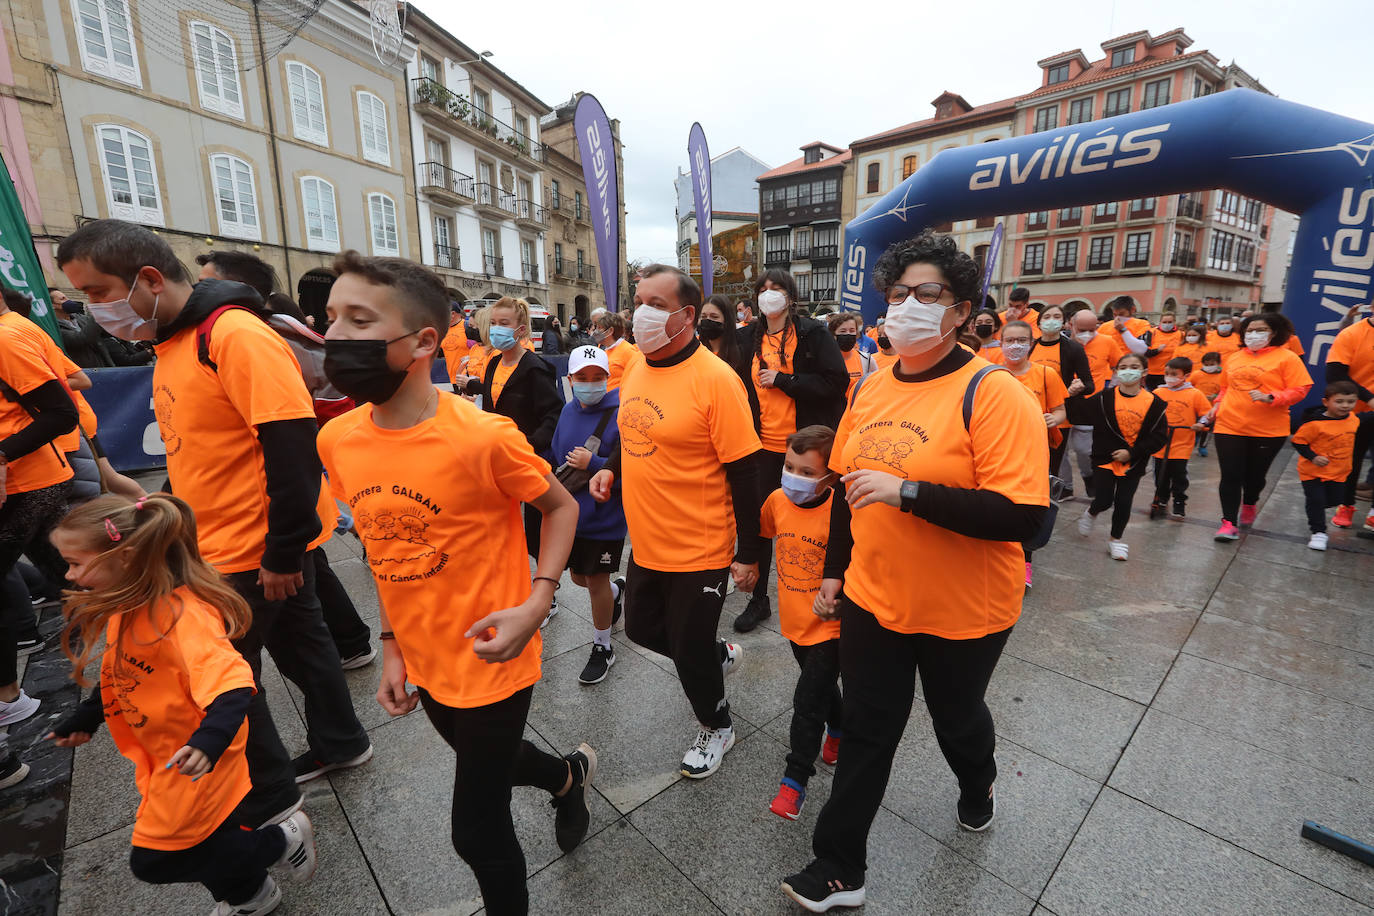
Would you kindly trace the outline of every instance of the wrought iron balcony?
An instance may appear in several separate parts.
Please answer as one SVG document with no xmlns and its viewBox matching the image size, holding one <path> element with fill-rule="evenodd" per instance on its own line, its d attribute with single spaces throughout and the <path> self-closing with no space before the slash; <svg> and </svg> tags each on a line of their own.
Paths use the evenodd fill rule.
<svg viewBox="0 0 1374 916">
<path fill-rule="evenodd" d="M 811 261 L 838 260 L 838 246 L 831 244 L 829 245 L 815 245 L 811 248 L 810 257 Z"/>
<path fill-rule="evenodd" d="M 1048 229 L 1049 223 L 1049 215 L 1048 211 L 1035 211 L 1027 214 L 1026 221 L 1026 231 L 1033 231 Z"/>
<path fill-rule="evenodd" d="M 1204 209 L 1201 203 L 1185 196 L 1180 196 L 1178 202 L 1178 217 L 1185 218 L 1201 221 L 1204 217 Z"/>
<path fill-rule="evenodd" d="M 1044 271 L 1043 264 L 1029 264 L 1023 263 L 1020 272 L 1022 276 L 1038 276 L 1043 275 Z"/>
<path fill-rule="evenodd" d="M 423 162 L 419 166 L 421 188 L 432 196 L 470 200 L 474 198 L 474 178 L 450 168 L 438 162 Z"/>
<path fill-rule="evenodd" d="M 489 209 L 500 214 L 515 215 L 515 196 L 490 183 L 478 182 L 474 184 L 475 192 L 475 203 L 477 207 Z"/>
<path fill-rule="evenodd" d="M 484 273 L 490 276 L 503 276 L 503 257 L 483 254 L 483 265 Z"/>
<path fill-rule="evenodd" d="M 1172 253 L 1170 261 L 1171 266 L 1191 269 L 1197 267 L 1197 252 L 1190 250 L 1177 250 Z"/>
<path fill-rule="evenodd" d="M 538 264 L 522 261 L 522 277 L 524 282 L 529 283 L 539 283 L 540 281 Z"/>
<path fill-rule="evenodd" d="M 766 252 L 764 262 L 766 267 L 786 267 L 790 262 L 791 255 L 790 250 L 786 249 L 780 250 L 771 250 Z"/>
<path fill-rule="evenodd" d="M 597 283 L 597 273 L 596 268 L 588 264 L 582 264 L 577 266 L 577 280 L 592 283 Z"/>
<path fill-rule="evenodd" d="M 461 269 L 460 249 L 456 246 L 450 246 L 435 244 L 435 256 L 436 266 L 444 268 L 455 269 Z"/>
<path fill-rule="evenodd" d="M 553 273 L 556 277 L 567 279 L 571 279 L 572 275 L 569 263 L 562 259 L 556 258 L 554 262 Z"/>
<path fill-rule="evenodd" d="M 795 261 L 802 260 L 809 260 L 811 255 L 811 246 L 805 246 L 792 249 L 791 260 Z"/>
<path fill-rule="evenodd" d="M 564 212 L 570 203 L 559 191 L 555 190 L 550 186 L 545 186 L 545 193 L 544 198 L 548 203 L 548 209 L 552 211 Z"/>
<path fill-rule="evenodd" d="M 515 203 L 515 213 L 517 221 L 528 223 L 543 227 L 548 226 L 548 218 L 546 209 L 527 199 L 517 199 Z"/>
<path fill-rule="evenodd" d="M 470 134 L 483 138 L 488 145 L 505 147 L 513 155 L 524 155 L 538 162 L 546 161 L 543 145 L 529 139 L 524 132 L 505 122 L 479 107 L 468 96 L 451 91 L 434 79 L 420 77 L 411 80 L 413 101 L 419 111 L 446 126 L 457 124 Z"/>
<path fill-rule="evenodd" d="M 818 303 L 834 301 L 836 297 L 836 288 L 831 287 L 825 288 L 814 288 L 811 292 L 810 301 L 814 303 Z"/>
</svg>

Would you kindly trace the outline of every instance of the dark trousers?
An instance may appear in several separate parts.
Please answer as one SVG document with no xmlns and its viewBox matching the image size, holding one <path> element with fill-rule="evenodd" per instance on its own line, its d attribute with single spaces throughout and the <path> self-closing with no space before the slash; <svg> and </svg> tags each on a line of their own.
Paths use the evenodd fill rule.
<svg viewBox="0 0 1374 916">
<path fill-rule="evenodd" d="M 1240 506 L 1256 504 L 1266 484 L 1267 473 L 1287 437 L 1256 437 L 1216 433 L 1215 438 L 1216 450 L 1221 474 L 1219 492 L 1223 520 L 1236 523 Z"/>
<path fill-rule="evenodd" d="M 1154 463 L 1155 495 L 1154 502 L 1162 505 L 1167 503 L 1171 497 L 1175 503 L 1186 505 L 1189 482 L 1187 466 L 1187 458 L 1167 459 L 1155 458 Z"/>
<path fill-rule="evenodd" d="M 563 789 L 569 773 L 567 761 L 542 751 L 523 738 L 533 687 L 528 687 L 497 703 L 471 708 L 453 708 L 440 703 L 421 687 L 419 691 L 422 706 L 433 727 L 456 754 L 451 812 L 451 840 L 456 853 L 474 872 L 488 913 L 500 916 L 528 913 L 526 862 L 513 825 L 510 809 L 512 785 L 533 786 L 555 794 Z"/>
<path fill-rule="evenodd" d="M 1343 486 L 1342 505 L 1354 505 L 1356 499 L 1355 495 L 1359 480 L 1364 459 L 1369 456 L 1371 448 L 1374 447 L 1374 425 L 1367 424 L 1358 428 L 1352 452 L 1352 464 L 1351 471 Z M 1374 478 L 1374 462 L 1371 462 L 1370 478 Z"/>
<path fill-rule="evenodd" d="M 8 611 L 0 611 L 0 685 L 8 685 L 17 681 L 17 643 L 22 632 L 7 621 Z M 0 582 L 0 600 L 5 608 L 24 610 L 28 617 L 17 613 L 16 618 L 21 621 L 28 620 L 24 630 L 33 625 L 29 592 L 16 564 Z"/>
<path fill-rule="evenodd" d="M 716 635 L 725 594 L 729 569 L 692 572 L 663 572 L 640 567 L 631 555 L 628 567 L 624 601 L 625 633 L 633 642 L 673 660 L 682 686 L 699 722 L 706 728 L 722 728 L 732 725 L 728 704 L 725 700 L 719 643 Z"/>
<path fill-rule="evenodd" d="M 1112 509 L 1111 526 L 1111 537 L 1116 540 L 1121 538 L 1128 523 L 1136 490 L 1143 474 L 1136 474 L 1119 477 L 1110 470 L 1096 467 L 1093 478 L 1094 497 L 1089 510 L 1094 517 L 1110 508 Z"/>
<path fill-rule="evenodd" d="M 1210 432 L 1207 430 L 1201 430 L 1196 433 L 1195 444 L 1195 448 L 1201 449 L 1207 446 L 1208 439 Z"/>
<path fill-rule="evenodd" d="M 760 499 L 765 499 L 775 490 L 781 486 L 781 477 L 785 460 L 785 453 L 776 453 L 763 448 L 755 454 L 755 459 L 758 470 Z M 773 543 L 771 539 L 761 537 L 758 542 L 759 548 L 759 579 L 752 596 L 756 600 L 767 600 L 769 584 L 768 570 L 772 569 Z"/>
<path fill-rule="evenodd" d="M 22 555 L 27 554 L 50 582 L 59 585 L 65 581 L 67 565 L 47 537 L 66 512 L 67 482 L 42 489 L 8 495 L 0 509 L 0 580 L 9 577 Z M 17 640 L 35 629 L 36 618 L 26 590 L 21 587 L 11 596 L 7 590 L 0 601 L 0 685 L 7 685 L 17 680 Z"/>
<path fill-rule="evenodd" d="M 866 840 L 886 789 L 895 754 L 910 714 L 918 675 L 940 749 L 965 795 L 984 796 L 996 778 L 994 725 L 983 696 L 1012 628 L 977 639 L 951 640 L 925 634 L 905 634 L 886 629 L 868 612 L 843 595 L 841 601 L 840 671 L 844 687 L 844 741 L 830 796 L 820 814 L 812 842 L 816 857 L 837 865 L 850 879 L 861 879 L 866 867 Z"/>
<path fill-rule="evenodd" d="M 316 576 L 316 592 L 324 621 L 340 657 L 345 658 L 366 652 L 370 646 L 371 638 L 370 628 L 361 619 L 347 591 L 331 568 L 328 557 L 323 547 L 317 547 L 308 554 Z"/>
<path fill-rule="evenodd" d="M 839 673 L 839 639 L 833 639 L 807 646 L 790 643 L 792 651 L 801 669 L 793 699 L 793 713 L 790 729 L 790 749 L 786 758 L 785 776 L 805 787 L 815 772 L 814 763 L 826 729 L 839 736 L 843 729 L 843 704 L 837 680 Z"/>
<path fill-rule="evenodd" d="M 1341 505 L 1346 487 L 1345 482 L 1316 479 L 1308 480 L 1301 480 L 1305 498 L 1305 506 L 1310 532 L 1315 533 L 1324 533 L 1327 529 L 1326 509 Z"/>
<path fill-rule="evenodd" d="M 133 846 L 130 855 L 130 867 L 136 878 L 153 885 L 201 882 L 217 901 L 226 901 L 235 905 L 244 903 L 256 895 L 267 875 L 267 868 L 276 863 L 285 851 L 286 841 L 283 831 L 275 825 L 259 830 L 242 830 L 231 816 L 202 842 L 188 849 L 169 851 Z"/>
<path fill-rule="evenodd" d="M 324 623 L 315 588 L 314 564 L 306 562 L 303 567 L 304 582 L 297 594 L 280 601 L 267 601 L 257 580 L 257 570 L 229 574 L 230 583 L 249 604 L 253 619 L 249 631 L 234 643 L 253 670 L 257 690 L 248 712 L 249 731 L 246 752 L 253 788 L 241 807 L 244 824 L 255 826 L 293 803 L 298 796 L 293 767 L 273 723 L 261 680 L 262 650 L 267 649 L 278 669 L 303 692 L 309 752 L 318 760 L 332 762 L 353 758 L 367 749 L 370 740 L 356 717 L 335 646 Z"/>
<path fill-rule="evenodd" d="M 1064 456 L 1069 446 L 1069 440 L 1072 427 L 1061 429 L 1061 436 L 1059 444 L 1051 447 L 1049 464 L 1050 474 L 1056 476 L 1060 476 Z M 1073 477 L 1071 470 L 1066 477 L 1062 477 L 1069 491 L 1072 491 Z"/>
</svg>

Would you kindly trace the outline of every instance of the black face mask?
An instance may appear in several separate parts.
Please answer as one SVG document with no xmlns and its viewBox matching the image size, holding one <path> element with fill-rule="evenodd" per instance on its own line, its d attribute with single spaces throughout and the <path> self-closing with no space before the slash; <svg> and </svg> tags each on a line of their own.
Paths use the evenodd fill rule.
<svg viewBox="0 0 1374 916">
<path fill-rule="evenodd" d="M 63 304 L 62 309 L 65 312 L 69 315 L 80 314 L 85 312 L 85 306 L 79 303 L 68 302 Z"/>
<path fill-rule="evenodd" d="M 880 348 L 884 350 L 890 349 L 890 342 L 888 337 L 884 335 L 879 335 L 877 342 Z"/>
<path fill-rule="evenodd" d="M 837 334 L 836 340 L 842 352 L 849 352 L 854 348 L 857 342 L 857 335 L 853 334 Z"/>
<path fill-rule="evenodd" d="M 342 340 L 326 339 L 325 346 L 324 370 L 328 379 L 341 393 L 357 402 L 384 403 L 394 396 L 407 377 L 409 366 L 401 370 L 392 370 L 387 363 L 387 347 L 392 343 L 417 333 L 413 331 L 390 340 Z"/>
<path fill-rule="evenodd" d="M 698 322 L 697 329 L 697 333 L 699 338 L 704 341 L 711 341 L 720 338 L 724 331 L 724 325 L 720 322 L 713 319 L 703 318 Z"/>
<path fill-rule="evenodd" d="M 985 339 L 992 338 L 994 327 L 990 325 L 974 325 L 974 333 L 979 337 Z"/>
</svg>

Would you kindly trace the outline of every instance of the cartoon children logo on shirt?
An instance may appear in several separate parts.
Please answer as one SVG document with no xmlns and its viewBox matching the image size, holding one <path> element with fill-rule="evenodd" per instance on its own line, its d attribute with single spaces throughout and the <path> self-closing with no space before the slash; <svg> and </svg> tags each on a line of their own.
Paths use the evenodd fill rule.
<svg viewBox="0 0 1374 916">
<path fill-rule="evenodd" d="M 657 452 L 657 446 L 652 437 L 651 432 L 656 420 L 661 417 L 652 406 L 641 398 L 637 397 L 622 405 L 617 421 L 620 432 L 621 447 L 630 455 L 637 458 L 646 458 Z"/>
<path fill-rule="evenodd" d="M 104 705 L 107 716 L 114 715 L 122 716 L 128 726 L 133 729 L 143 728 L 150 720 L 140 710 L 133 700 L 133 695 L 142 682 L 129 663 L 108 665 L 102 672 L 102 681 L 110 687 L 107 697 L 113 694 L 113 700 L 106 700 Z"/>
<path fill-rule="evenodd" d="M 168 457 L 175 457 L 179 452 L 182 445 L 182 440 L 171 424 L 173 408 L 176 399 L 170 388 L 165 385 L 158 385 L 154 392 L 154 410 L 155 414 Z"/>
<path fill-rule="evenodd" d="M 384 509 L 376 512 L 361 511 L 355 517 L 355 526 L 365 546 L 374 545 L 366 551 L 369 559 L 378 562 L 406 563 L 434 555 L 436 551 L 424 537 L 428 524 L 416 515 L 400 511 Z M 379 549 L 375 545 L 384 541 L 398 542 Z M 410 548 L 402 547 L 401 544 L 409 544 Z"/>
<path fill-rule="evenodd" d="M 1260 388 L 1265 371 L 1262 367 L 1255 365 L 1242 365 L 1228 371 L 1229 386 L 1241 391 L 1250 391 Z"/>
<path fill-rule="evenodd" d="M 777 559 L 777 574 L 780 586 L 791 591 L 810 593 L 817 591 L 821 584 L 825 559 L 825 549 L 784 532 L 778 534 L 778 543 L 775 551 Z"/>
<path fill-rule="evenodd" d="M 906 434 L 891 434 L 881 430 L 861 437 L 859 441 L 857 459 L 875 464 L 882 464 L 899 472 L 905 472 L 905 461 L 914 453 L 916 437 Z"/>
</svg>

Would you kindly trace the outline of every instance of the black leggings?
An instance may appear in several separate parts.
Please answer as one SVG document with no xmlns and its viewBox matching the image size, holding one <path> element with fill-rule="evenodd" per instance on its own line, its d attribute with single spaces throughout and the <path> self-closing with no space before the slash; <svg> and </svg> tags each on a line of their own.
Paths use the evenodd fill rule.
<svg viewBox="0 0 1374 916">
<path fill-rule="evenodd" d="M 1304 491 L 1306 513 L 1310 531 L 1314 533 L 1325 533 L 1327 524 L 1326 510 L 1342 504 L 1343 493 L 1345 486 L 1344 481 L 1332 481 L 1313 479 L 1300 481 Z"/>
<path fill-rule="evenodd" d="M 47 537 L 66 512 L 66 494 L 69 484 L 64 482 L 50 487 L 8 495 L 0 509 L 0 579 L 7 578 L 23 554 L 27 553 L 51 584 L 61 587 L 65 580 L 67 565 Z M 8 685 L 17 679 L 17 640 L 34 629 L 37 620 L 25 588 L 0 600 L 0 685 Z"/>
<path fill-rule="evenodd" d="M 451 840 L 456 853 L 474 872 L 488 913 L 498 916 L 528 913 L 525 858 L 516 835 L 510 811 L 512 785 L 533 786 L 554 794 L 563 790 L 570 772 L 567 761 L 538 749 L 523 737 L 533 689 L 529 686 L 503 700 L 483 706 L 468 708 L 449 707 L 434 699 L 424 688 L 418 690 L 424 711 L 437 732 L 454 751 L 456 757 L 451 814 Z"/>
<path fill-rule="evenodd" d="M 1094 517 L 1110 508 L 1112 509 L 1111 528 L 1111 536 L 1114 540 L 1122 538 L 1132 510 L 1132 503 L 1142 474 L 1138 474 L 1119 477 L 1109 469 L 1095 468 L 1093 478 L 1094 498 L 1089 511 Z"/>
<path fill-rule="evenodd" d="M 280 859 L 286 847 L 285 833 L 277 824 L 251 831 L 241 829 L 232 816 L 200 844 L 183 850 L 167 851 L 134 846 L 130 854 L 130 867 L 136 878 L 153 885 L 201 882 L 216 900 L 236 905 L 244 903 L 256 895 L 267 875 L 267 869 Z"/>
<path fill-rule="evenodd" d="M 785 453 L 778 453 L 763 449 L 756 453 L 755 459 L 759 476 L 759 492 L 761 500 L 765 499 L 775 490 L 781 486 L 781 475 L 784 467 Z M 773 546 L 772 539 L 760 538 L 758 542 L 759 548 L 759 577 L 752 596 L 755 600 L 768 600 L 769 578 L 768 571 L 772 568 Z"/>
<path fill-rule="evenodd" d="M 794 693 L 794 703 L 790 731 L 790 750 L 786 757 L 785 776 L 805 787 L 815 772 L 814 762 L 826 728 L 838 737 L 843 731 L 843 704 L 837 680 L 839 673 L 839 639 L 833 639 L 806 646 L 790 643 L 792 651 L 801 669 Z"/>
<path fill-rule="evenodd" d="M 1352 465 L 1350 473 L 1343 486 L 1342 504 L 1354 506 L 1356 499 L 1356 490 L 1358 486 L 1363 463 L 1374 443 L 1374 425 L 1366 424 L 1358 427 L 1352 453 Z"/>
<path fill-rule="evenodd" d="M 1236 523 L 1241 505 L 1253 505 L 1257 503 L 1266 484 L 1267 473 L 1287 437 L 1258 437 L 1216 433 L 1215 438 L 1216 450 L 1221 473 L 1219 488 L 1222 516 L 1225 521 Z"/>
</svg>

